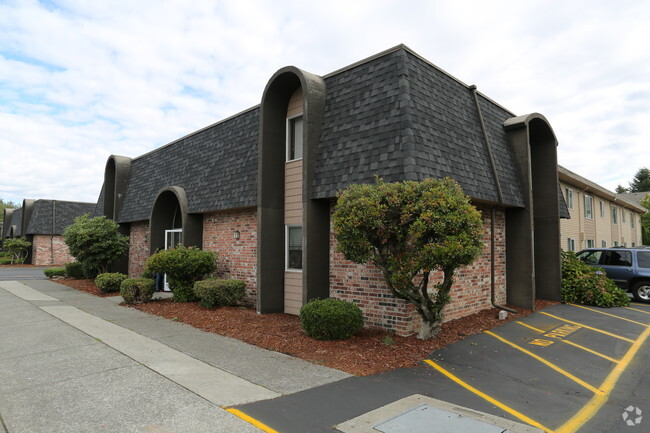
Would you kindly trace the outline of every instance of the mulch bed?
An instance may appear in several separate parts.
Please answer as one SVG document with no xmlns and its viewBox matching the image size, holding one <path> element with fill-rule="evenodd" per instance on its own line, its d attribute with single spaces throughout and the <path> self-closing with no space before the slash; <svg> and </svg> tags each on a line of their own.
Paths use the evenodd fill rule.
<svg viewBox="0 0 650 433">
<path fill-rule="evenodd" d="M 164 298 L 132 307 L 141 311 L 187 324 L 202 330 L 234 338 L 260 347 L 279 352 L 360 376 L 416 365 L 434 351 L 454 342 L 532 313 L 528 310 L 516 308 L 517 314 L 509 313 L 507 320 L 498 320 L 498 309 L 490 309 L 459 319 L 444 323 L 440 332 L 435 339 L 424 341 L 413 336 L 400 337 L 385 331 L 364 329 L 348 340 L 334 341 L 318 341 L 304 335 L 297 316 L 285 314 L 257 314 L 253 309 L 241 307 L 223 307 L 208 310 L 197 303 L 177 303 Z M 70 287 L 100 296 L 114 296 L 100 293 L 92 280 L 76 280 L 64 279 L 57 281 Z M 559 303 L 539 300 L 536 306 L 537 310 Z"/>
</svg>

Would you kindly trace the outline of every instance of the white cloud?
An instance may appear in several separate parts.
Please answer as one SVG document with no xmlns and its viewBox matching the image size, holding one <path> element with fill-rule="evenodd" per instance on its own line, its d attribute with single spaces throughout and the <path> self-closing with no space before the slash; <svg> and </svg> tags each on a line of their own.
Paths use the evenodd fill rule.
<svg viewBox="0 0 650 433">
<path fill-rule="evenodd" d="M 644 21 L 650 14 L 649 2 L 569 1 L 371 1 L 287 2 L 245 1 L 230 2 L 165 0 L 109 1 L 64 0 L 43 2 L 31 1 L 0 3 L 0 174 L 0 196 L 4 199 L 43 198 L 94 201 L 100 190 L 105 159 L 111 154 L 136 156 L 258 103 L 267 80 L 281 67 L 290 64 L 317 74 L 325 74 L 403 42 L 442 68 L 518 114 L 540 112 L 549 119 L 559 139 L 559 163 L 611 189 L 630 180 L 638 167 L 649 166 L 650 109 L 647 103 L 650 92 L 650 29 Z"/>
</svg>

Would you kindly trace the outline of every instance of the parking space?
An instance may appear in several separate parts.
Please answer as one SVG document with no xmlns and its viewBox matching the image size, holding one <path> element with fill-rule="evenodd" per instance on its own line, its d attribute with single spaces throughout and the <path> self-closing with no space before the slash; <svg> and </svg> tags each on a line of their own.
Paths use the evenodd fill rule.
<svg viewBox="0 0 650 433">
<path fill-rule="evenodd" d="M 464 340 L 435 352 L 419 367 L 394 371 L 375 376 L 350 378 L 333 384 L 268 401 L 255 403 L 235 408 L 242 414 L 277 432 L 333 432 L 336 425 L 413 394 L 425 395 L 536 427 L 547 432 L 565 433 L 581 431 L 590 432 L 616 432 L 639 426 L 637 431 L 643 431 L 643 417 L 636 414 L 646 409 L 650 414 L 650 397 L 647 392 L 649 351 L 646 343 L 650 332 L 650 305 L 634 303 L 627 308 L 604 309 L 574 305 L 559 305 Z"/>
</svg>

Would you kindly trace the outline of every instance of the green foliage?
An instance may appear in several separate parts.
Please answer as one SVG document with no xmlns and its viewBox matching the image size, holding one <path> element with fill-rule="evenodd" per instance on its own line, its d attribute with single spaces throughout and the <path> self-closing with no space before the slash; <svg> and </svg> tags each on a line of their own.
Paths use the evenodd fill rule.
<svg viewBox="0 0 650 433">
<path fill-rule="evenodd" d="M 306 334 L 311 337 L 318 340 L 333 340 L 350 338 L 356 332 L 363 327 L 363 315 L 359 307 L 352 303 L 340 299 L 330 298 L 320 300 L 312 300 L 301 308 L 300 313 L 300 319 L 301 325 Z"/>
<path fill-rule="evenodd" d="M 625 306 L 629 305 L 629 299 L 627 295 L 623 290 L 616 286 L 612 280 L 608 278 L 602 269 L 593 267 L 578 259 L 573 252 L 567 252 L 563 251 L 561 254 L 562 260 L 562 282 L 561 297 L 563 303 L 578 303 L 602 307 Z"/>
<path fill-rule="evenodd" d="M 32 245 L 32 243 L 26 240 L 25 237 L 19 237 L 17 238 L 9 238 L 4 240 L 3 246 L 5 250 L 11 254 L 11 264 L 20 264 L 24 263 L 29 251 L 29 249 Z"/>
<path fill-rule="evenodd" d="M 18 203 L 14 203 L 10 201 L 6 201 L 0 198 L 0 215 L 3 215 L 5 209 L 8 208 L 16 208 L 20 206 Z"/>
<path fill-rule="evenodd" d="M 143 278 L 133 278 L 131 279 L 127 278 L 120 284 L 120 294 L 124 300 L 125 303 L 130 304 L 136 304 L 150 301 L 155 291 L 155 285 L 154 280 Z"/>
<path fill-rule="evenodd" d="M 194 283 L 216 270 L 216 255 L 212 252 L 208 251 L 204 251 L 194 247 L 185 247 L 180 245 L 176 248 L 160 251 L 148 258 L 145 267 L 145 274 L 148 275 L 163 273 L 167 275 L 167 281 L 172 292 L 174 301 L 181 302 L 188 302 L 197 300 L 193 290 Z"/>
<path fill-rule="evenodd" d="M 86 275 L 83 263 L 77 262 L 70 262 L 65 265 L 66 276 L 69 278 L 78 279 L 85 279 Z"/>
<path fill-rule="evenodd" d="M 104 273 L 99 275 L 94 279 L 95 283 L 100 290 L 105 293 L 116 292 L 120 290 L 121 284 L 124 280 L 128 278 L 127 275 L 120 273 Z"/>
<path fill-rule="evenodd" d="M 642 240 L 643 245 L 650 245 L 650 192 L 642 199 L 640 203 L 647 211 L 641 216 L 641 220 Z"/>
<path fill-rule="evenodd" d="M 122 256 L 129 249 L 128 237 L 118 233 L 119 224 L 103 216 L 92 218 L 88 215 L 83 215 L 75 219 L 74 223 L 65 229 L 64 239 L 69 248 L 71 255 L 90 269 L 94 269 L 102 273 L 107 272 L 108 266 Z"/>
<path fill-rule="evenodd" d="M 195 282 L 193 288 L 194 295 L 198 298 L 201 305 L 207 308 L 219 306 L 234 306 L 244 297 L 246 285 L 244 281 L 232 279 L 210 279 Z"/>
<path fill-rule="evenodd" d="M 43 271 L 46 277 L 51 278 L 59 276 L 61 277 L 65 277 L 66 275 L 66 271 L 65 267 L 58 267 L 54 268 L 46 269 Z"/>
<path fill-rule="evenodd" d="M 424 325 L 419 334 L 419 338 L 430 338 L 438 332 L 444 306 L 449 302 L 454 273 L 458 267 L 470 264 L 482 251 L 482 221 L 481 216 L 457 183 L 450 178 L 440 179 L 429 179 L 419 182 L 384 183 L 380 178 L 373 185 L 352 185 L 340 193 L 333 217 L 333 223 L 339 250 L 350 260 L 356 263 L 372 263 L 382 271 L 388 286 L 394 295 L 413 304 L 424 320 Z M 430 292 L 428 285 L 430 271 L 441 270 L 445 278 Z M 417 285 L 413 280 L 418 276 L 423 276 Z"/>
</svg>

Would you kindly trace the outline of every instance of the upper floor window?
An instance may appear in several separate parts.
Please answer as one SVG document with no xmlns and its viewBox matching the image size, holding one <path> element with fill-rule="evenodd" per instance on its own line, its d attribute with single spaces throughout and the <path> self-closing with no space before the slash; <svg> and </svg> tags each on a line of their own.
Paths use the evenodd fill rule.
<svg viewBox="0 0 650 433">
<path fill-rule="evenodd" d="M 568 238 L 567 241 L 567 250 L 575 252 L 576 250 L 576 242 L 574 238 Z"/>
<path fill-rule="evenodd" d="M 589 219 L 593 219 L 593 197 L 586 195 L 584 197 L 584 214 L 585 218 Z"/>
<path fill-rule="evenodd" d="M 606 248 L 607 246 L 607 242 L 604 240 L 601 241 L 601 246 L 602 248 Z"/>
<path fill-rule="evenodd" d="M 571 188 L 567 188 L 565 189 L 566 193 L 566 202 L 567 206 L 569 209 L 573 209 L 574 208 L 573 201 L 573 190 L 569 189 Z"/>
<path fill-rule="evenodd" d="M 303 157 L 303 115 L 299 115 L 287 119 L 287 161 L 297 160 Z"/>
<path fill-rule="evenodd" d="M 600 211 L 600 216 L 601 218 L 605 218 L 606 215 L 605 204 L 602 200 L 599 201 Z"/>
<path fill-rule="evenodd" d="M 621 210 L 622 223 L 625 223 L 626 221 L 626 210 L 624 209 Z"/>
<path fill-rule="evenodd" d="M 632 228 L 635 228 L 635 221 L 636 217 L 634 213 L 631 212 L 630 215 L 630 223 Z"/>
<path fill-rule="evenodd" d="M 612 206 L 612 220 L 613 224 L 618 224 L 618 213 L 617 208 L 616 206 Z"/>
</svg>

